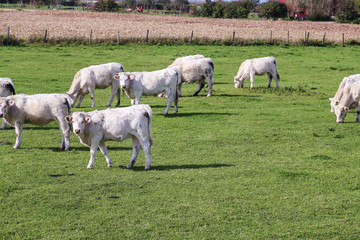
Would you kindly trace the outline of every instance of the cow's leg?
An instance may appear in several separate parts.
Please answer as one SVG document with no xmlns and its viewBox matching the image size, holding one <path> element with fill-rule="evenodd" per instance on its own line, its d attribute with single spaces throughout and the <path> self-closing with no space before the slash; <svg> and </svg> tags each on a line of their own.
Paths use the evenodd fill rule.
<svg viewBox="0 0 360 240">
<path fill-rule="evenodd" d="M 99 141 L 96 139 L 91 139 L 90 156 L 90 158 L 87 168 L 90 169 L 92 168 L 94 163 L 95 157 L 95 155 L 99 146 Z"/>
<path fill-rule="evenodd" d="M 105 144 L 105 142 L 100 142 L 99 147 L 101 152 L 102 152 L 106 159 L 106 161 L 108 165 L 108 167 L 112 167 L 112 162 L 108 154 L 108 152 L 107 148 Z"/>
<path fill-rule="evenodd" d="M 120 97 L 121 91 L 119 86 L 116 93 L 117 98 L 117 102 L 115 106 L 116 106 L 116 107 L 120 105 Z"/>
<path fill-rule="evenodd" d="M 86 95 L 80 95 L 79 101 L 77 105 L 76 104 L 76 108 L 79 108 L 85 96 Z"/>
<path fill-rule="evenodd" d="M 273 75 L 276 83 L 276 87 L 279 88 L 279 82 L 278 84 L 279 79 L 279 76 L 277 72 L 276 71 L 274 75 Z"/>
<path fill-rule="evenodd" d="M 89 86 L 89 90 L 92 101 L 91 107 L 94 107 L 95 105 L 95 86 L 94 88 L 90 88 Z"/>
<path fill-rule="evenodd" d="M 273 76 L 272 78 L 272 75 L 269 73 L 267 73 L 268 79 L 268 86 L 267 86 L 269 89 L 272 81 Z"/>
<path fill-rule="evenodd" d="M 205 84 L 203 81 L 199 83 L 198 86 L 197 90 L 196 90 L 192 96 L 197 96 L 200 91 L 202 90 L 205 85 Z"/>
<path fill-rule="evenodd" d="M 135 99 L 131 99 L 131 105 L 135 105 Z"/>
<path fill-rule="evenodd" d="M 113 81 L 112 83 L 111 92 L 111 96 L 109 101 L 107 105 L 105 106 L 107 107 L 111 106 L 112 103 L 117 93 L 117 91 L 119 87 L 119 81 Z M 119 99 L 118 100 L 119 102 Z"/>
<path fill-rule="evenodd" d="M 166 109 L 164 113 L 164 115 L 167 115 L 170 109 L 171 105 L 174 100 L 174 91 L 169 90 L 171 89 L 166 89 L 166 90 L 168 97 L 168 103 Z"/>
<path fill-rule="evenodd" d="M 7 124 L 5 120 L 3 119 L 2 125 L 1 125 L 0 129 L 5 129 L 6 125 Z"/>
<path fill-rule="evenodd" d="M 145 154 L 146 160 L 145 170 L 149 170 L 151 165 L 151 154 L 150 152 L 151 148 L 150 143 L 147 137 L 147 133 L 142 137 L 141 137 L 138 139 L 142 148 L 143 148 Z"/>
<path fill-rule="evenodd" d="M 210 97 L 212 95 L 212 91 L 213 85 L 214 84 L 212 79 L 213 77 L 212 73 L 211 75 L 206 78 L 206 79 L 208 86 L 208 93 L 207 97 Z"/>
<path fill-rule="evenodd" d="M 23 123 L 18 121 L 19 122 L 15 122 L 15 128 L 16 138 L 16 142 L 13 148 L 18 149 L 21 144 L 21 138 L 23 126 Z"/>
<path fill-rule="evenodd" d="M 69 125 L 66 121 L 65 118 L 60 118 L 59 120 L 58 118 L 60 130 L 62 135 L 62 142 L 60 148 L 61 149 L 66 151 L 69 150 L 70 145 L 69 134 L 70 129 Z"/>
<path fill-rule="evenodd" d="M 181 97 L 182 95 L 182 83 L 179 83 L 178 86 L 178 96 Z"/>
<path fill-rule="evenodd" d="M 134 101 L 135 105 L 136 105 L 140 104 L 141 98 L 141 96 L 135 96 L 135 100 Z"/>
<path fill-rule="evenodd" d="M 141 148 L 141 146 L 137 138 L 138 137 L 132 136 L 133 151 L 131 159 L 127 167 L 128 169 L 132 168 L 135 163 Z"/>
<path fill-rule="evenodd" d="M 250 80 L 251 84 L 250 88 L 251 90 L 254 86 L 254 81 L 255 73 L 251 73 L 250 76 Z"/>
</svg>

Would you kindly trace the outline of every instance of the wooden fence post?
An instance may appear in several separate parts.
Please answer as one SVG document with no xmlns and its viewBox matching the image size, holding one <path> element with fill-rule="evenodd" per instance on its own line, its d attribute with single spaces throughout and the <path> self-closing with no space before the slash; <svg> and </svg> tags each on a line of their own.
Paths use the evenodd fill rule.
<svg viewBox="0 0 360 240">
<path fill-rule="evenodd" d="M 308 32 L 307 35 L 305 44 L 308 45 L 309 38 L 310 32 Z"/>
<path fill-rule="evenodd" d="M 344 47 L 345 46 L 344 39 L 344 33 L 342 33 L 342 46 Z"/>
<path fill-rule="evenodd" d="M 89 44 L 92 45 L 92 28 L 90 32 Z"/>
<path fill-rule="evenodd" d="M 236 41 L 235 40 L 235 30 L 233 33 L 232 42 Z"/>
<path fill-rule="evenodd" d="M 289 38 L 290 34 L 288 30 L 287 35 L 287 41 L 288 45 L 290 42 Z"/>
<path fill-rule="evenodd" d="M 324 46 L 325 42 L 326 33 L 324 33 L 322 43 Z"/>
<path fill-rule="evenodd" d="M 10 27 L 8 27 L 7 32 L 6 45 L 9 46 L 10 34 Z"/>
<path fill-rule="evenodd" d="M 272 30 L 270 33 L 270 45 L 272 42 Z"/>
<path fill-rule="evenodd" d="M 193 31 L 191 33 L 190 42 L 192 45 L 193 35 Z"/>
<path fill-rule="evenodd" d="M 47 28 L 45 31 L 43 42 L 43 44 L 46 43 L 47 33 Z"/>
<path fill-rule="evenodd" d="M 117 38 L 117 45 L 121 44 L 120 43 L 120 40 L 119 31 L 118 29 Z"/>
<path fill-rule="evenodd" d="M 147 32 L 145 42 L 148 42 L 149 30 L 147 30 Z"/>
</svg>

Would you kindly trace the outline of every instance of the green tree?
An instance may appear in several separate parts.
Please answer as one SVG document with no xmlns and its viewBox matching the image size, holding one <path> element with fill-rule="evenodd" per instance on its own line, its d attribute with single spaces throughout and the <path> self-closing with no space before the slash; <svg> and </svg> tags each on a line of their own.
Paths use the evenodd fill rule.
<svg viewBox="0 0 360 240">
<path fill-rule="evenodd" d="M 284 3 L 272 1 L 273 2 L 269 2 L 261 4 L 259 14 L 260 17 L 264 17 L 268 19 L 273 18 L 283 18 L 287 16 L 287 7 Z"/>
<path fill-rule="evenodd" d="M 101 0 L 95 4 L 95 9 L 98 11 L 104 11 L 113 12 L 118 10 L 119 6 L 114 0 Z"/>
<path fill-rule="evenodd" d="M 340 10 L 337 14 L 336 21 L 342 23 L 348 23 L 352 22 L 359 23 L 359 15 L 355 1 L 351 0 L 346 0 L 348 1 L 343 2 L 341 6 L 340 5 Z"/>
</svg>

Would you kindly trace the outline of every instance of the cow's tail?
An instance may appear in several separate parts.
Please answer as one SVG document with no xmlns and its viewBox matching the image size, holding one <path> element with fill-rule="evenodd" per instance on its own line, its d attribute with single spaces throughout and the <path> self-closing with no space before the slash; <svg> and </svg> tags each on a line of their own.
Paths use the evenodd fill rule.
<svg viewBox="0 0 360 240">
<path fill-rule="evenodd" d="M 67 106 L 68 111 L 68 115 L 71 115 L 71 105 L 72 107 L 71 101 L 71 97 L 70 99 L 67 97 L 65 97 L 65 103 Z"/>
<path fill-rule="evenodd" d="M 5 88 L 7 88 L 14 96 L 16 94 L 15 91 L 14 85 L 10 83 L 9 83 L 7 84 L 6 84 Z"/>
<path fill-rule="evenodd" d="M 277 77 L 278 81 L 280 81 L 280 77 L 278 71 L 277 70 L 277 66 L 276 61 L 274 58 L 274 63 L 276 70 Z"/>
<path fill-rule="evenodd" d="M 146 107 L 146 114 L 145 112 L 147 119 L 148 117 L 148 134 L 150 146 L 151 146 L 155 145 L 153 143 L 153 139 L 151 133 L 152 116 L 152 111 L 150 106 L 148 104 Z"/>
<path fill-rule="evenodd" d="M 180 72 L 176 69 L 177 80 L 176 89 L 175 96 L 174 105 L 177 106 L 178 106 L 179 92 L 178 94 L 179 85 L 181 82 Z"/>
</svg>

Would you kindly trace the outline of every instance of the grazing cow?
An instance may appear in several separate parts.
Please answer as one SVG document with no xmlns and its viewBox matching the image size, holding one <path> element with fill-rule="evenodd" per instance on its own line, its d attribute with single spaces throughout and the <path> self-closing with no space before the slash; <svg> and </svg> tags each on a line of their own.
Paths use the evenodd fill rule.
<svg viewBox="0 0 360 240">
<path fill-rule="evenodd" d="M 250 78 L 251 85 L 250 88 L 252 89 L 254 86 L 254 76 L 257 75 L 262 75 L 267 74 L 268 78 L 268 89 L 270 86 L 273 78 L 275 79 L 277 88 L 279 88 L 278 80 L 280 80 L 280 77 L 277 70 L 276 61 L 274 57 L 266 57 L 262 58 L 258 58 L 246 60 L 241 64 L 238 71 L 236 76 L 234 78 L 235 88 L 243 88 L 244 86 L 244 82 L 246 78 Z"/>
<path fill-rule="evenodd" d="M 73 81 L 69 90 L 67 93 L 73 100 L 74 104 L 80 95 L 80 98 L 76 108 L 80 107 L 82 101 L 86 94 L 90 93 L 92 101 L 91 107 L 95 107 L 95 89 L 104 89 L 112 85 L 110 100 L 106 106 L 110 106 L 116 94 L 117 100 L 116 106 L 120 106 L 120 93 L 119 82 L 112 77 L 117 73 L 123 72 L 124 68 L 121 64 L 117 63 L 106 63 L 108 64 L 94 65 L 82 69 L 75 74 Z"/>
<path fill-rule="evenodd" d="M 0 98 L 0 117 L 4 118 L 8 123 L 15 127 L 16 137 L 16 141 L 14 148 L 18 149 L 21 143 L 21 139 L 23 124 L 44 125 L 56 120 L 59 124 L 62 136 L 61 149 L 68 150 L 70 146 L 69 135 L 69 126 L 64 117 L 71 113 L 71 109 L 72 99 L 65 94 L 45 94 L 27 95 L 21 94 L 6 97 L 4 98 Z"/>
<path fill-rule="evenodd" d="M 343 95 L 340 101 L 336 100 L 334 104 L 334 112 L 337 118 L 336 122 L 339 123 L 343 123 L 346 115 L 349 109 L 352 109 L 357 108 L 357 116 L 355 122 L 359 122 L 360 114 L 360 107 L 359 103 L 360 99 L 360 82 L 355 82 L 347 84 L 343 91 Z"/>
<path fill-rule="evenodd" d="M 198 89 L 194 92 L 193 96 L 197 96 L 202 89 L 205 85 L 205 79 L 208 85 L 208 92 L 207 96 L 209 97 L 212 95 L 213 79 L 214 64 L 211 58 L 206 58 L 202 55 L 193 55 L 179 58 L 175 60 L 172 64 L 167 67 L 169 68 L 176 67 L 180 73 L 181 81 L 178 88 L 179 96 L 181 96 L 182 83 L 193 83 L 198 82 Z"/>
<path fill-rule="evenodd" d="M 11 79 L 9 78 L 0 78 L 0 97 L 6 97 L 11 95 L 15 95 L 15 88 L 13 83 Z M 0 128 L 1 129 L 5 129 L 6 125 L 6 121 L 4 119 Z"/>
<path fill-rule="evenodd" d="M 344 77 L 341 83 L 340 84 L 338 89 L 334 97 L 333 98 L 329 98 L 330 102 L 331 110 L 331 112 L 334 112 L 334 108 L 336 101 L 340 101 L 344 93 L 344 88 L 349 84 L 360 81 L 360 74 L 355 74 L 357 75 L 351 75 L 347 77 Z"/>
<path fill-rule="evenodd" d="M 92 168 L 98 147 L 104 155 L 106 159 L 108 166 L 112 167 L 112 162 L 108 154 L 107 148 L 104 141 L 122 141 L 131 137 L 133 145 L 133 153 L 130 162 L 126 168 L 130 168 L 134 165 L 141 148 L 145 151 L 146 161 L 145 169 L 150 169 L 151 161 L 150 148 L 153 144 L 151 132 L 152 111 L 149 105 L 140 104 L 128 107 L 102 110 L 103 111 L 81 112 L 76 112 L 71 116 L 66 116 L 67 122 L 72 123 L 73 131 L 79 138 L 81 143 L 89 147 L 90 147 L 90 160 L 87 167 L 88 169 Z"/>
<path fill-rule="evenodd" d="M 180 80 L 180 76 L 179 71 L 175 68 L 168 68 L 166 69 L 150 72 L 122 72 L 115 75 L 115 79 L 120 80 L 120 84 L 125 93 L 131 100 L 132 105 L 136 104 L 140 104 L 140 100 L 142 95 L 151 96 L 156 96 L 162 92 L 166 91 L 168 98 L 168 103 L 164 115 L 167 115 L 170 109 L 173 100 L 175 109 L 174 114 L 178 113 L 178 94 L 177 90 Z"/>
</svg>

